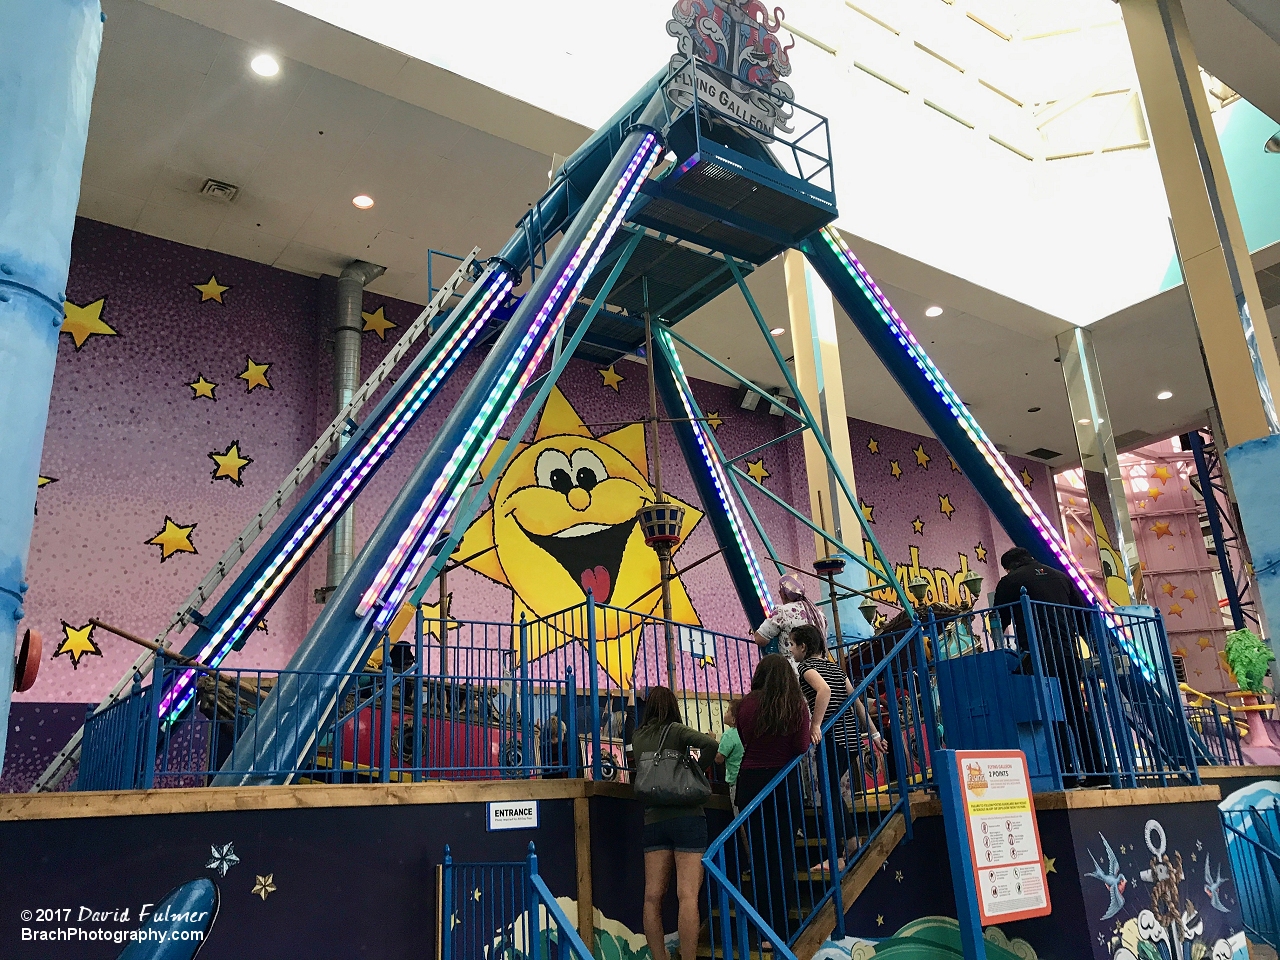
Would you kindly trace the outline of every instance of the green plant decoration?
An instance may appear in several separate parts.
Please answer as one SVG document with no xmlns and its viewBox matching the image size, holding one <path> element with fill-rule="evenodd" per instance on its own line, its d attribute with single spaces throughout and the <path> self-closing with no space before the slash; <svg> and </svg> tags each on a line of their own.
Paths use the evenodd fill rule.
<svg viewBox="0 0 1280 960">
<path fill-rule="evenodd" d="M 1244 628 L 1227 634 L 1225 653 L 1227 661 L 1242 691 L 1258 695 L 1264 694 L 1263 680 L 1267 673 L 1269 663 L 1275 660 L 1275 656 L 1265 642 L 1248 628 Z"/>
</svg>

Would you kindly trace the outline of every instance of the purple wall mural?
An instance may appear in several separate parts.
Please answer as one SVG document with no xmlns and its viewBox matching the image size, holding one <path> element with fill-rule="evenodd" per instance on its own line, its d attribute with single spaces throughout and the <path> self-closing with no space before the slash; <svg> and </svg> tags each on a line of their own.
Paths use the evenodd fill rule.
<svg viewBox="0 0 1280 960">
<path fill-rule="evenodd" d="M 29 572 L 28 621 L 45 636 L 46 659 L 34 689 L 18 697 L 14 723 L 25 722 L 21 703 L 88 703 L 100 699 L 141 651 L 125 641 L 86 626 L 91 617 L 152 638 L 332 417 L 331 355 L 319 314 L 319 281 L 90 221 L 77 222 L 68 292 L 70 304 L 55 377 Z M 873 528 L 894 565 L 930 571 L 945 599 L 955 577 L 975 568 L 992 590 L 1008 539 L 936 440 L 853 420 L 850 426 L 857 487 Z M 622 360 L 610 370 L 575 360 L 558 384 L 568 405 L 597 438 L 644 414 L 648 402 L 644 366 Z M 263 629 L 228 663 L 233 666 L 283 667 L 319 611 L 312 592 L 325 583 L 321 552 L 269 612 Z M 472 360 L 461 368 L 361 498 L 357 507 L 357 541 L 367 538 L 479 362 Z M 694 388 L 704 412 L 721 416 L 717 437 L 730 457 L 792 429 L 790 419 L 740 409 L 737 389 L 697 380 Z M 690 602 L 706 627 L 742 636 L 748 625 L 719 562 L 712 559 L 684 577 Z M 419 306 L 367 293 L 363 365 L 366 376 L 421 310 Z M 459 570 L 449 579 L 455 617 L 507 620 L 512 610 L 511 590 L 478 572 Z M 797 437 L 751 458 L 766 487 L 807 511 L 802 445 Z M 780 509 L 756 495 L 752 500 L 782 559 L 805 566 L 812 562 L 812 536 Z M 694 504 L 698 500 L 673 435 L 663 432 L 664 482 L 672 494 Z M 1056 510 L 1048 469 L 1039 463 L 1014 461 L 1045 510 Z M 709 524 L 701 523 L 678 551 L 681 567 L 716 549 Z"/>
</svg>

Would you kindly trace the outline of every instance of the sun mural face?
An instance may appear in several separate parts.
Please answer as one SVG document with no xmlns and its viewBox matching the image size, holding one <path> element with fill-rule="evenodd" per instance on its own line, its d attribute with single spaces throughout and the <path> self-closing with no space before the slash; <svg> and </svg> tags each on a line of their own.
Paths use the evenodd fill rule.
<svg viewBox="0 0 1280 960">
<path fill-rule="evenodd" d="M 522 444 L 496 484 L 490 509 L 474 521 L 456 552 L 463 559 L 495 546 L 463 564 L 513 590 L 513 623 L 523 614 L 533 620 L 585 602 L 588 589 L 599 603 L 647 614 L 661 614 L 660 568 L 656 553 L 645 543 L 635 518 L 638 508 L 656 499 L 648 478 L 643 425 L 635 423 L 596 439 L 558 389 L 552 390 L 532 444 Z M 639 623 L 625 616 L 597 611 L 597 657 L 610 676 L 625 688 L 630 686 L 640 634 Z M 571 642 L 585 640 L 567 628 L 531 631 L 535 648 L 528 652 L 532 660 Z M 674 620 L 698 626 L 698 617 L 678 576 L 670 580 Z M 702 518 L 702 513 L 687 505 L 681 542 Z M 483 466 L 487 472 L 503 449 L 498 444 Z"/>
</svg>

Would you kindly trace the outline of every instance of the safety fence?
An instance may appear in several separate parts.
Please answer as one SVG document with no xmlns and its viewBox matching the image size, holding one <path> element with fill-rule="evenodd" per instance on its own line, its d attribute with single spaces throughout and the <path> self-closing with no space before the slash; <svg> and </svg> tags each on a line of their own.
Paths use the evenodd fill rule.
<svg viewBox="0 0 1280 960">
<path fill-rule="evenodd" d="M 1230 876 L 1234 881 L 1246 930 L 1251 940 L 1265 942 L 1275 949 L 1280 949 L 1280 810 L 1273 806 L 1265 808 L 1253 807 L 1220 811 L 1230 860 Z M 1205 890 L 1217 901 L 1223 878 L 1221 864 L 1214 873 L 1207 858 L 1204 869 Z"/>
<path fill-rule="evenodd" d="M 1239 724 L 1233 711 L 1228 707 L 1223 708 L 1214 703 L 1185 706 L 1185 715 L 1192 730 L 1208 752 L 1210 766 L 1244 765 L 1245 761 L 1242 750 Z"/>
<path fill-rule="evenodd" d="M 530 842 L 525 861 L 461 863 L 454 861 L 447 845 L 437 879 L 438 933 L 442 960 L 593 960 L 591 952 L 538 872 L 536 849 Z"/>
</svg>

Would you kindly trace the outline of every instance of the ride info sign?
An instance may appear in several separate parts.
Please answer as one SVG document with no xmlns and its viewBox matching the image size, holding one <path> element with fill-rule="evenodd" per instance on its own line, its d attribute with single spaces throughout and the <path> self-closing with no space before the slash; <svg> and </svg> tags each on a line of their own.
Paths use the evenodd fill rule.
<svg viewBox="0 0 1280 960">
<path fill-rule="evenodd" d="M 985 925 L 1047 915 L 1051 910 L 1046 876 L 1025 756 L 1021 751 L 955 751 L 963 802 L 964 820 L 970 848 L 981 922 Z"/>
</svg>

